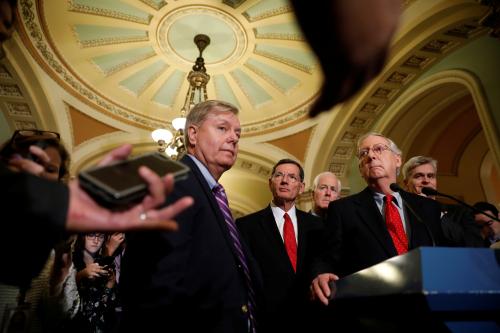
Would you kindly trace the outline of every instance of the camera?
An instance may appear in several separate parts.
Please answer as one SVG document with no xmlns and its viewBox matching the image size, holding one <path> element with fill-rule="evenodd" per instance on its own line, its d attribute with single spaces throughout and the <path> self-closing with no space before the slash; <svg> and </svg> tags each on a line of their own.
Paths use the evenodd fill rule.
<svg viewBox="0 0 500 333">
<path fill-rule="evenodd" d="M 148 167 L 159 175 L 163 176 L 168 173 L 173 173 L 175 181 L 186 178 L 190 168 L 179 162 L 171 160 L 163 154 L 157 153 L 149 153 L 124 161 L 117 162 L 113 164 L 105 166 L 101 166 L 80 172 L 78 176 L 80 185 L 92 198 L 105 207 L 118 210 L 126 208 L 142 200 L 149 192 L 146 182 L 142 179 L 138 173 L 139 167 L 143 165 Z"/>
</svg>

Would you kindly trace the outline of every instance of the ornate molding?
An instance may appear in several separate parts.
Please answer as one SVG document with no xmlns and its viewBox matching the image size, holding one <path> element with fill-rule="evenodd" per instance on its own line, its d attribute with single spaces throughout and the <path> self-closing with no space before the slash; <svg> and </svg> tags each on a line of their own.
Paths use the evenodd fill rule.
<svg viewBox="0 0 500 333">
<path fill-rule="evenodd" d="M 112 117 L 122 120 L 127 123 L 131 123 L 147 129 L 158 128 L 163 126 L 163 122 L 157 121 L 134 112 L 117 106 L 112 102 L 95 92 L 68 70 L 65 64 L 61 62 L 59 57 L 45 39 L 44 34 L 38 20 L 36 9 L 35 0 L 21 0 L 20 4 L 21 18 L 27 34 L 23 37 L 28 39 L 35 49 L 29 49 L 35 59 L 39 62 L 42 67 L 49 67 L 46 71 L 51 77 L 65 84 L 62 86 L 76 97 L 82 100 L 86 103 L 95 107 Z"/>
<path fill-rule="evenodd" d="M 117 19 L 129 21 L 133 22 L 147 25 L 150 23 L 152 16 L 149 14 L 147 19 L 132 15 L 128 15 L 117 11 L 95 7 L 78 4 L 70 0 L 69 3 L 69 10 L 71 11 L 84 13 L 101 16 L 109 17 Z"/>
<path fill-rule="evenodd" d="M 466 22 L 458 22 L 454 25 L 431 35 L 406 55 L 402 57 L 402 61 L 386 71 L 372 88 L 366 92 L 365 97 L 356 104 L 354 111 L 348 119 L 340 135 L 341 139 L 332 148 L 329 170 L 341 177 L 345 177 L 350 166 L 350 162 L 355 153 L 356 143 L 360 135 L 369 131 L 375 122 L 407 88 L 411 82 L 415 81 L 430 65 L 440 60 L 450 52 L 466 44 L 476 37 L 487 33 L 487 29 L 479 26 L 476 18 L 471 18 Z"/>
</svg>

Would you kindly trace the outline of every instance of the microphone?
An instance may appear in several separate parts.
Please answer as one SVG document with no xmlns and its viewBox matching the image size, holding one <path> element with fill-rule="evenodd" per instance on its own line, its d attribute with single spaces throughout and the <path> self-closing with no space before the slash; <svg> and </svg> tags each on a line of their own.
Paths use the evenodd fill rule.
<svg viewBox="0 0 500 333">
<path fill-rule="evenodd" d="M 421 190 L 423 194 L 425 194 L 427 196 L 435 196 L 439 195 L 437 190 L 434 189 L 430 187 L 423 187 Z"/>
<path fill-rule="evenodd" d="M 408 210 L 417 220 L 420 223 L 425 227 L 427 233 L 431 240 L 433 248 L 434 247 L 436 246 L 434 237 L 433 236 L 431 232 L 426 223 L 424 223 L 422 219 L 420 217 L 412 208 L 403 197 L 401 194 L 401 198 L 403 202 L 403 204 Z M 391 183 L 390 185 L 390 189 L 394 192 L 403 192 L 404 190 L 396 183 Z"/>
<path fill-rule="evenodd" d="M 500 222 L 499 218 L 489 214 L 474 207 L 450 195 L 445 194 L 438 191 L 432 188 L 428 187 L 423 187 L 422 189 L 422 193 L 426 195 L 436 196 L 440 196 L 448 198 L 470 209 L 476 213 L 477 214 L 483 214 L 488 217 L 499 222 Z"/>
</svg>

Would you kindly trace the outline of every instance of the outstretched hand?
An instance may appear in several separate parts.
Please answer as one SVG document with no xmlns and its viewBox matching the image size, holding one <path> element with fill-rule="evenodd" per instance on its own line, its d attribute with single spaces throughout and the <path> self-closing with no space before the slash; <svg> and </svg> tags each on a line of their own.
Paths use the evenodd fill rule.
<svg viewBox="0 0 500 333">
<path fill-rule="evenodd" d="M 178 227 L 176 222 L 172 219 L 183 210 L 192 205 L 193 201 L 192 197 L 184 197 L 163 208 L 156 208 L 164 203 L 167 195 L 173 190 L 174 180 L 172 175 L 168 175 L 162 178 L 148 168 L 143 166 L 139 170 L 139 174 L 148 183 L 149 194 L 138 204 L 124 211 L 115 212 L 100 206 L 80 187 L 77 180 L 72 180 L 69 184 L 70 200 L 67 218 L 67 230 L 75 232 L 102 231 L 120 231 L 139 230 L 158 229 L 166 231 L 175 231 Z M 123 145 L 109 153 L 98 165 L 106 165 L 115 161 L 126 159 L 132 150 L 131 145 Z"/>
</svg>

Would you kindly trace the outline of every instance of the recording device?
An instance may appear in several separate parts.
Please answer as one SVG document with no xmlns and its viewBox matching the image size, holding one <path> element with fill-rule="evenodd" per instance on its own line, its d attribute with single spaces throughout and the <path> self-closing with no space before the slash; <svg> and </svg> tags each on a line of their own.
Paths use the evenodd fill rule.
<svg viewBox="0 0 500 333">
<path fill-rule="evenodd" d="M 113 274 L 115 270 L 114 257 L 110 256 L 103 256 L 103 257 L 96 258 L 94 262 L 96 263 L 100 266 L 107 271 L 107 274 L 101 275 L 95 278 L 94 282 L 97 284 L 102 284 L 107 282 L 111 274 Z"/>
<path fill-rule="evenodd" d="M 96 259 L 94 262 L 98 264 L 105 269 L 109 271 L 115 270 L 114 257 L 110 256 L 104 256 Z"/>
<path fill-rule="evenodd" d="M 419 223 L 423 224 L 430 239 L 431 239 L 432 245 L 434 248 L 436 245 L 435 240 L 432 234 L 427 225 L 420 217 L 412 208 L 403 197 L 402 195 L 401 198 L 403 202 L 403 204 L 408 210 L 417 220 Z M 399 192 L 404 191 L 397 183 L 391 183 L 390 185 L 390 189 L 395 192 Z"/>
<path fill-rule="evenodd" d="M 148 193 L 147 184 L 138 173 L 139 166 L 146 166 L 162 177 L 168 173 L 172 173 L 176 181 L 186 178 L 189 171 L 188 167 L 181 163 L 170 159 L 164 155 L 155 152 L 143 155 L 124 161 L 101 167 L 96 167 L 82 172 L 78 175 L 79 179 L 80 185 L 88 194 L 100 204 L 108 208 L 117 210 L 121 209 L 125 209 L 130 205 L 141 201 Z"/>
<path fill-rule="evenodd" d="M 470 209 L 476 213 L 477 214 L 483 214 L 488 217 L 496 221 L 500 222 L 499 218 L 480 210 L 456 198 L 450 195 L 445 194 L 438 191 L 432 188 L 428 187 L 423 187 L 422 189 L 422 193 L 428 196 L 440 196 L 448 198 Z"/>
</svg>

